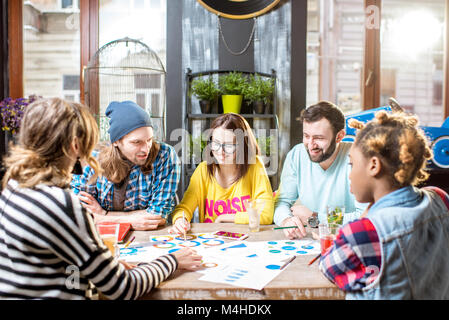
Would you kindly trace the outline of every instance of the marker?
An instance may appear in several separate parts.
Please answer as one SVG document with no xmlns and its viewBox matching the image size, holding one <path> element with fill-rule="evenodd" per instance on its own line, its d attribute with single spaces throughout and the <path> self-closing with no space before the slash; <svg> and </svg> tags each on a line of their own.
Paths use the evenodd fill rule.
<svg viewBox="0 0 449 320">
<path fill-rule="evenodd" d="M 298 228 L 298 226 L 287 226 L 285 227 L 274 227 L 273 230 L 285 229 L 289 229 Z M 306 227 L 306 225 L 303 226 Z"/>
<path fill-rule="evenodd" d="M 314 258 L 308 263 L 309 266 L 313 264 L 317 259 L 321 257 L 321 253 Z"/>
<path fill-rule="evenodd" d="M 296 258 L 296 256 L 293 256 L 285 262 L 280 268 L 280 270 L 282 270 Z"/>
<path fill-rule="evenodd" d="M 184 229 L 184 241 L 186 241 L 186 233 Z M 185 216 L 185 213 L 183 210 L 183 218 L 186 222 Z"/>
<path fill-rule="evenodd" d="M 133 238 L 128 241 L 125 245 L 124 248 L 126 248 L 135 240 L 135 236 L 133 236 Z"/>
</svg>

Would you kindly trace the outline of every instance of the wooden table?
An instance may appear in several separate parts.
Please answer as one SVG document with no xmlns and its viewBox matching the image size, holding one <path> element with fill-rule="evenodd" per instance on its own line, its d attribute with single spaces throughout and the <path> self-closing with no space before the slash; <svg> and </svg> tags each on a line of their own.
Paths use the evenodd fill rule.
<svg viewBox="0 0 449 320">
<path fill-rule="evenodd" d="M 161 284 L 141 299 L 184 300 L 197 300 L 218 299 L 222 300 L 233 299 L 252 299 L 256 300 L 265 299 L 277 300 L 308 299 L 344 299 L 345 294 L 323 276 L 318 267 L 318 261 L 311 266 L 306 265 L 314 256 L 309 255 L 305 256 L 299 256 L 279 275 L 274 279 L 261 291 L 222 284 L 197 280 L 203 275 L 196 272 L 190 272 L 182 270 L 177 270 L 174 275 Z M 212 232 L 219 230 L 248 233 L 248 226 L 228 223 L 193 223 L 191 233 Z M 282 230 L 273 230 L 274 225 L 262 226 L 260 232 L 250 234 L 248 241 L 282 240 L 286 239 Z M 135 231 L 131 234 L 136 236 L 135 242 L 141 242 L 148 241 L 150 235 L 168 234 L 169 226 L 155 231 Z"/>
</svg>

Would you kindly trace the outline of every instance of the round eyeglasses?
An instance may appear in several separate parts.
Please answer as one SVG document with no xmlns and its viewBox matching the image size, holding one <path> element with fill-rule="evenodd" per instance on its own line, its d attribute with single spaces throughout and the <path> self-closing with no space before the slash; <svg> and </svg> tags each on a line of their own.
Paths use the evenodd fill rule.
<svg viewBox="0 0 449 320">
<path fill-rule="evenodd" d="M 212 151 L 217 152 L 222 148 L 225 154 L 231 154 L 235 152 L 236 148 L 236 144 L 222 144 L 218 142 L 214 141 L 212 141 L 210 145 L 210 147 Z"/>
</svg>

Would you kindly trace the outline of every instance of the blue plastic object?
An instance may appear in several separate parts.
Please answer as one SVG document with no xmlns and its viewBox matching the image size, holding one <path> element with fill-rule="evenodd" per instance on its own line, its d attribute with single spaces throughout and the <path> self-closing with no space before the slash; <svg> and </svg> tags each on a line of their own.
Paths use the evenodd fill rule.
<svg viewBox="0 0 449 320">
<path fill-rule="evenodd" d="M 424 132 L 428 139 L 433 153 L 433 157 L 429 163 L 429 168 L 440 168 L 444 169 L 449 168 L 449 116 L 444 122 L 441 127 L 436 127 L 422 126 L 420 127 Z M 356 130 L 348 126 L 348 121 L 351 119 L 356 119 L 365 123 L 373 119 L 376 112 L 383 110 L 391 112 L 391 107 L 385 106 L 364 111 L 346 116 L 346 134 L 342 141 L 353 142 L 356 134 Z"/>
</svg>

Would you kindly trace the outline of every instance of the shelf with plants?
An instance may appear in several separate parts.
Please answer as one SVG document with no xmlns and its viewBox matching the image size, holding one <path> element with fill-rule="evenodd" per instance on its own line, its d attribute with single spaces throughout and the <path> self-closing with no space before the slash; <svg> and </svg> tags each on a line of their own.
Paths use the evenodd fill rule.
<svg viewBox="0 0 449 320">
<path fill-rule="evenodd" d="M 206 144 L 204 133 L 215 118 L 226 112 L 233 112 L 241 114 L 253 129 L 262 153 L 262 158 L 266 166 L 273 188 L 277 188 L 278 182 L 279 169 L 269 170 L 269 163 L 277 163 L 278 159 L 277 146 L 277 135 L 279 126 L 276 102 L 276 73 L 273 69 L 270 74 L 266 73 L 229 70 L 211 70 L 194 73 L 187 68 L 186 77 L 185 103 L 183 105 L 183 128 L 190 136 L 183 141 L 189 141 L 183 145 L 183 159 L 181 185 L 184 191 L 187 187 L 190 177 L 199 163 L 204 160 L 202 152 Z M 226 96 L 231 96 L 231 100 L 237 100 L 237 106 L 228 106 Z M 275 136 L 270 136 L 271 130 L 275 130 Z M 258 131 L 263 133 L 259 136 Z"/>
</svg>

